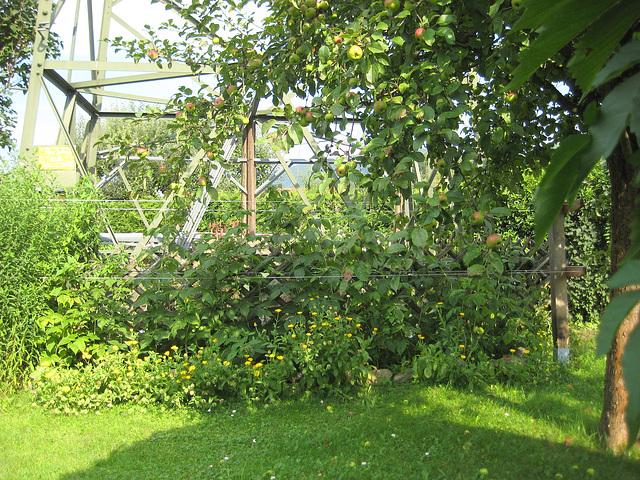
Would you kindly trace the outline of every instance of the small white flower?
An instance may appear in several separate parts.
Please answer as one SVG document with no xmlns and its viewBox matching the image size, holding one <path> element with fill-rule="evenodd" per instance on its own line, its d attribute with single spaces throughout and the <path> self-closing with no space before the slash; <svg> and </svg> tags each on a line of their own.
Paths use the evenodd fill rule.
<svg viewBox="0 0 640 480">
<path fill-rule="evenodd" d="M 254 444 L 258 443 L 257 442 L 256 439 L 253 439 L 252 442 Z"/>
<path fill-rule="evenodd" d="M 505 413 L 505 416 L 508 416 L 506 417 L 510 416 L 509 413 Z"/>
<path fill-rule="evenodd" d="M 395 438 L 396 436 L 396 434 L 391 434 L 391 437 Z"/>
<path fill-rule="evenodd" d="M 362 462 L 361 464 L 362 466 L 366 466 L 367 464 L 367 462 Z"/>
<path fill-rule="evenodd" d="M 430 454 L 430 452 L 426 452 L 425 455 L 425 456 L 429 456 Z"/>
<path fill-rule="evenodd" d="M 225 456 L 223 459 L 224 461 L 228 461 L 229 459 L 230 458 Z"/>
</svg>

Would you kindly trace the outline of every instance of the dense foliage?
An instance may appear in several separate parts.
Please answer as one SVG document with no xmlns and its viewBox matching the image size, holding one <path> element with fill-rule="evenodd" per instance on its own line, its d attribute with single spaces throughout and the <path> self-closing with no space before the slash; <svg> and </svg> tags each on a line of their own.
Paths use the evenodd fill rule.
<svg viewBox="0 0 640 480">
<path fill-rule="evenodd" d="M 81 201 L 92 197 L 94 192 L 91 184 L 81 183 L 73 191 L 57 194 L 52 184 L 39 172 L 23 167 L 16 167 L 8 173 L 0 174 L 0 263 L 2 267 L 0 275 L 0 290 L 3 301 L 0 305 L 0 333 L 2 353 L 0 357 L 0 381 L 15 384 L 20 382 L 31 366 L 38 361 L 38 343 L 41 338 L 37 321 L 48 307 L 52 277 L 70 256 L 81 262 L 94 260 L 97 252 L 99 224 L 95 204 Z M 63 202 L 64 197 L 75 201 Z"/>
</svg>

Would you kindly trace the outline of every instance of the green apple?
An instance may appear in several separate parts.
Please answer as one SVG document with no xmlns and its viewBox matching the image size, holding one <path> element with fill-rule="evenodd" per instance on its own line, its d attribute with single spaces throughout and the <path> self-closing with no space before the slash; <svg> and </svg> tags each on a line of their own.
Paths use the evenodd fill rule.
<svg viewBox="0 0 640 480">
<path fill-rule="evenodd" d="M 329 122 L 330 122 L 334 121 L 335 117 L 333 113 L 329 112 L 325 114 L 325 120 Z"/>
<path fill-rule="evenodd" d="M 448 203 L 448 199 L 447 195 L 443 193 L 439 193 L 437 196 L 438 200 L 441 204 L 445 204 Z"/>
<path fill-rule="evenodd" d="M 441 158 L 437 160 L 436 165 L 437 169 L 441 171 L 445 169 L 447 165 L 446 161 L 442 158 Z"/>
<path fill-rule="evenodd" d="M 338 176 L 343 177 L 347 175 L 347 173 L 348 173 L 346 164 L 342 164 L 337 167 L 336 171 L 338 175 Z"/>
<path fill-rule="evenodd" d="M 374 102 L 373 107 L 374 112 L 378 115 L 382 115 L 387 109 L 387 104 L 385 101 L 381 100 L 376 100 L 378 101 Z"/>
<path fill-rule="evenodd" d="M 495 249 L 501 246 L 502 242 L 502 238 L 500 234 L 498 234 L 494 233 L 494 234 L 489 235 L 486 240 L 486 245 L 491 249 Z"/>
<path fill-rule="evenodd" d="M 357 163 L 353 160 L 346 162 L 347 171 L 354 171 L 357 167 Z"/>
<path fill-rule="evenodd" d="M 298 54 L 294 53 L 289 58 L 289 63 L 293 65 L 297 65 L 300 64 L 301 60 L 301 58 Z"/>
<path fill-rule="evenodd" d="M 392 12 L 397 12 L 400 8 L 400 0 L 385 0 L 384 3 L 386 9 Z"/>
<path fill-rule="evenodd" d="M 511 0 L 511 4 L 513 9 L 518 12 L 522 10 L 524 7 L 524 0 Z"/>
<path fill-rule="evenodd" d="M 169 188 L 172 190 L 174 190 L 178 189 L 179 185 L 178 183 L 174 182 L 172 182 L 169 186 Z"/>
<path fill-rule="evenodd" d="M 250 121 L 249 117 L 245 116 L 244 115 L 241 119 L 242 124 L 246 125 L 250 123 Z"/>
<path fill-rule="evenodd" d="M 363 49 L 358 45 L 353 45 L 349 48 L 348 53 L 348 58 L 352 60 L 358 60 L 362 58 L 363 54 Z"/>
</svg>

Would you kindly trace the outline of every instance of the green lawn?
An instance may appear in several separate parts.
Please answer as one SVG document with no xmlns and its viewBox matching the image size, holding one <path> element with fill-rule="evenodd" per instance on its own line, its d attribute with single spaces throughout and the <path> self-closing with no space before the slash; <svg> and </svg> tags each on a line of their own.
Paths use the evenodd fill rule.
<svg viewBox="0 0 640 480">
<path fill-rule="evenodd" d="M 572 366 L 551 384 L 539 386 L 499 387 L 470 391 L 416 384 L 378 387 L 354 399 L 322 400 L 313 397 L 268 405 L 226 405 L 204 415 L 190 410 L 167 411 L 126 408 L 84 416 L 55 416 L 30 406 L 26 394 L 4 400 L 0 405 L 0 480 L 163 479 L 341 479 L 557 479 L 640 479 L 640 454 L 636 451 L 617 458 L 599 447 L 596 432 L 601 407 L 603 359 L 592 359 L 592 341 L 587 340 L 581 348 L 574 348 Z"/>
</svg>

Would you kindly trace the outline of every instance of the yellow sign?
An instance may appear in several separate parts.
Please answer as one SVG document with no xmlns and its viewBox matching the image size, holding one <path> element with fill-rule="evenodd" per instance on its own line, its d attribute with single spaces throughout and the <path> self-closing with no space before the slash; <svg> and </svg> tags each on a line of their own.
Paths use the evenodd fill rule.
<svg viewBox="0 0 640 480">
<path fill-rule="evenodd" d="M 75 157 L 70 146 L 62 146 L 42 146 L 38 147 L 38 163 L 41 170 L 76 170 Z"/>
</svg>

